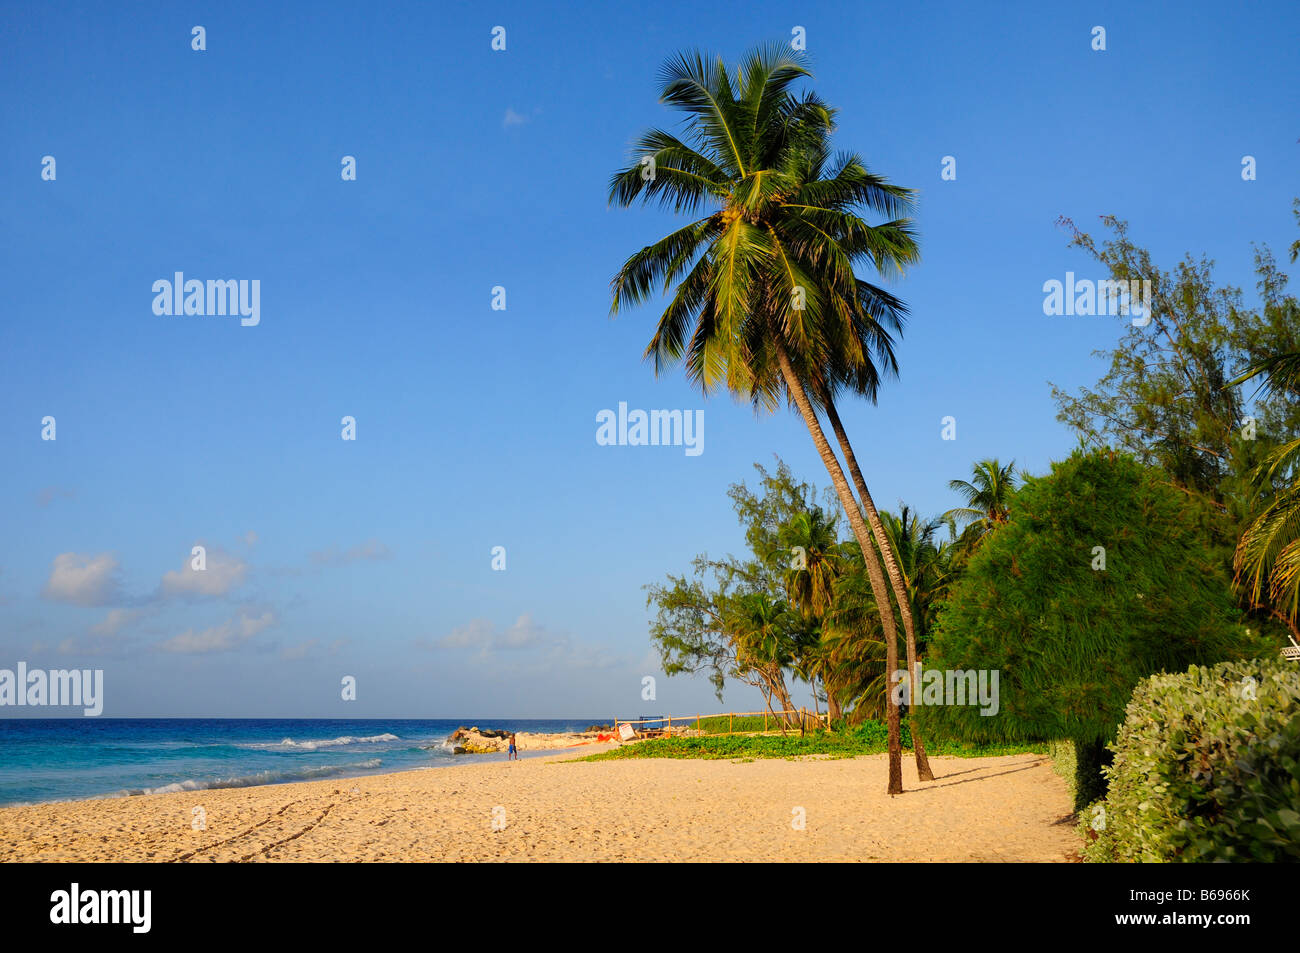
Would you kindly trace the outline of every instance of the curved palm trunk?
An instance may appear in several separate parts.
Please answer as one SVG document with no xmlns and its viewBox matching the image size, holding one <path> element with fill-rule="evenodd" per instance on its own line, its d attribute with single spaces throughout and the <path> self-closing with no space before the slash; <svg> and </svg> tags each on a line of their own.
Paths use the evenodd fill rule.
<svg viewBox="0 0 1300 953">
<path fill-rule="evenodd" d="M 777 698 L 781 705 L 783 713 L 779 717 L 783 735 L 792 721 L 791 714 L 795 709 L 792 698 L 788 689 L 785 685 L 780 666 L 775 663 L 768 663 L 760 669 L 762 676 L 768 684 L 771 695 Z M 773 718 L 778 718 L 773 710 Z M 769 711 L 771 706 L 769 701 Z"/>
<path fill-rule="evenodd" d="M 915 624 L 903 577 L 879 516 L 831 396 L 823 385 L 819 390 L 831 427 L 844 454 L 848 468 L 861 499 L 863 509 L 880 549 L 905 628 L 908 682 L 911 691 L 909 712 L 914 705 L 915 693 L 920 688 L 914 683 L 918 668 Z M 919 779 L 925 781 L 934 780 L 914 716 L 909 718 L 909 731 L 912 739 Z"/>
<path fill-rule="evenodd" d="M 832 481 L 862 552 L 874 598 L 879 608 L 886 641 L 886 701 L 889 759 L 889 775 L 887 792 L 892 795 L 902 793 L 900 715 L 889 676 L 897 669 L 897 633 L 887 586 L 872 541 L 872 537 L 839 462 L 828 442 L 802 383 L 795 371 L 778 329 L 773 327 L 771 336 L 786 386 L 801 414 Z"/>
</svg>

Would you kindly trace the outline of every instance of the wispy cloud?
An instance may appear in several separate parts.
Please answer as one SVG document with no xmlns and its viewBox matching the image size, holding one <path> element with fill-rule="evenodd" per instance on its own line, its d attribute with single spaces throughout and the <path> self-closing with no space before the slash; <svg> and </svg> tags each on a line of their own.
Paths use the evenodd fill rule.
<svg viewBox="0 0 1300 953">
<path fill-rule="evenodd" d="M 138 640 L 125 634 L 132 624 L 151 614 L 155 610 L 144 608 L 114 608 L 109 610 L 103 619 L 90 627 L 85 634 L 66 638 L 60 641 L 57 647 L 58 654 L 66 656 L 123 656 L 131 654 L 138 646 Z"/>
<path fill-rule="evenodd" d="M 511 626 L 500 630 L 487 619 L 479 618 L 455 629 L 448 635 L 435 641 L 436 648 L 476 650 L 486 653 L 498 650 L 515 650 L 538 647 L 546 644 L 545 627 L 535 622 L 530 613 L 524 613 Z"/>
<path fill-rule="evenodd" d="M 305 641 L 292 646 L 286 646 L 281 650 L 280 657 L 285 660 L 301 660 L 306 658 L 311 654 L 311 650 L 315 648 L 319 643 L 319 639 L 309 639 Z"/>
<path fill-rule="evenodd" d="M 208 654 L 229 651 L 239 647 L 276 622 L 277 618 L 274 612 L 267 610 L 256 616 L 243 611 L 239 616 L 220 625 L 196 632 L 192 628 L 158 645 L 161 651 L 180 654 Z"/>
<path fill-rule="evenodd" d="M 592 671 L 609 672 L 619 668 L 632 669 L 631 660 L 612 654 L 601 646 L 576 640 L 566 634 L 553 632 L 535 620 L 530 613 L 525 613 L 509 626 L 502 628 L 483 618 L 476 618 L 439 639 L 419 643 L 421 647 L 460 653 L 461 657 L 479 666 L 490 665 L 493 674 L 550 679 L 562 673 L 570 674 L 575 671 Z"/>
<path fill-rule="evenodd" d="M 318 566 L 339 566 L 348 565 L 359 561 L 388 559 L 392 554 L 387 546 L 374 538 L 363 543 L 354 546 L 345 551 L 341 551 L 335 546 L 310 553 L 310 560 Z"/>
<path fill-rule="evenodd" d="M 104 619 L 90 628 L 90 633 L 96 636 L 115 637 L 125 628 L 146 614 L 145 610 L 141 609 L 121 608 L 114 608 L 109 611 Z"/>
<path fill-rule="evenodd" d="M 317 638 L 311 638 L 299 643 L 282 648 L 280 658 L 284 660 L 302 660 L 312 657 L 335 656 L 346 640 L 342 639 L 335 639 L 327 645 Z"/>
<path fill-rule="evenodd" d="M 508 107 L 504 115 L 502 123 L 503 128 L 508 128 L 524 124 L 530 121 L 528 117 L 515 111 L 512 107 Z"/>
<path fill-rule="evenodd" d="M 57 486 L 49 486 L 43 488 L 37 493 L 36 498 L 37 505 L 43 508 L 49 506 L 52 502 L 62 499 L 71 499 L 75 498 L 75 490 L 70 489 Z"/>
</svg>

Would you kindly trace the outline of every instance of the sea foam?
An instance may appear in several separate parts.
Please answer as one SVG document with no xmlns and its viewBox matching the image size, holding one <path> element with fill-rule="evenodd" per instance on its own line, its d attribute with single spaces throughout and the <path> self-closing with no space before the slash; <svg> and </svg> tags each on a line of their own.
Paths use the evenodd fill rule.
<svg viewBox="0 0 1300 953">
<path fill-rule="evenodd" d="M 371 744 L 398 741 L 399 737 L 390 733 L 386 733 L 378 735 L 365 737 L 345 736 L 329 739 L 297 741 L 289 737 L 283 738 L 279 743 L 250 743 L 239 746 L 245 748 L 259 750 L 292 749 L 301 750 L 317 750 L 321 748 L 339 747 L 356 744 Z"/>
</svg>

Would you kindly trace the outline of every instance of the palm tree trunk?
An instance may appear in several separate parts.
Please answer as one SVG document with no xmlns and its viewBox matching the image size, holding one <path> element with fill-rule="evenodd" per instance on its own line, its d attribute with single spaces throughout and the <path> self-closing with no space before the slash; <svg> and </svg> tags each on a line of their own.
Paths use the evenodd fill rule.
<svg viewBox="0 0 1300 953">
<path fill-rule="evenodd" d="M 814 698 L 814 713 L 817 725 L 817 730 L 821 730 L 823 724 L 820 715 L 820 700 L 817 690 L 817 676 L 814 674 L 811 681 L 813 698 Z M 822 680 L 823 690 L 825 690 L 825 682 Z M 829 709 L 829 693 L 828 695 L 828 711 Z M 827 723 L 829 726 L 829 717 Z"/>
<path fill-rule="evenodd" d="M 795 710 L 792 697 L 788 688 L 785 683 L 780 664 L 773 663 L 774 671 L 772 677 L 775 689 L 781 701 L 783 710 L 782 720 L 784 724 L 791 725 L 793 721 L 791 713 Z"/>
<path fill-rule="evenodd" d="M 845 457 L 848 468 L 862 502 L 862 506 L 881 552 L 903 623 L 906 635 L 906 649 L 909 692 L 909 730 L 912 738 L 919 779 L 925 781 L 934 780 L 913 712 L 915 705 L 915 694 L 920 688 L 915 683 L 917 668 L 917 649 L 914 619 L 902 574 L 878 513 L 828 389 L 823 385 L 818 388 L 829 421 Z"/>
<path fill-rule="evenodd" d="M 895 702 L 890 677 L 897 668 L 897 632 L 887 586 L 872 541 L 872 537 L 838 460 L 828 442 L 802 383 L 794 369 L 780 331 L 773 322 L 771 336 L 788 392 L 801 413 L 847 515 L 852 529 L 861 549 L 873 595 L 879 609 L 886 640 L 886 676 L 885 683 L 889 760 L 888 794 L 902 794 L 900 716 L 899 707 Z"/>
<path fill-rule="evenodd" d="M 826 677 L 830 669 L 830 661 L 824 658 L 820 668 L 822 685 L 827 701 L 827 727 L 830 728 L 834 722 L 842 718 L 842 707 Z"/>
</svg>

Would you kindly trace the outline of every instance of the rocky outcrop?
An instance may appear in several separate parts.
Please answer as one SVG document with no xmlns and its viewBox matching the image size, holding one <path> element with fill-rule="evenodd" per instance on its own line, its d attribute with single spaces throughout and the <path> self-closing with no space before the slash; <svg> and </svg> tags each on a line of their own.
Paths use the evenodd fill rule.
<svg viewBox="0 0 1300 953">
<path fill-rule="evenodd" d="M 511 731 L 495 729 L 484 729 L 474 726 L 457 728 L 445 741 L 456 754 L 465 753 L 470 754 L 507 752 Z M 601 733 L 593 730 L 579 733 L 544 733 L 516 732 L 517 745 L 520 751 L 557 750 L 595 742 Z"/>
</svg>

